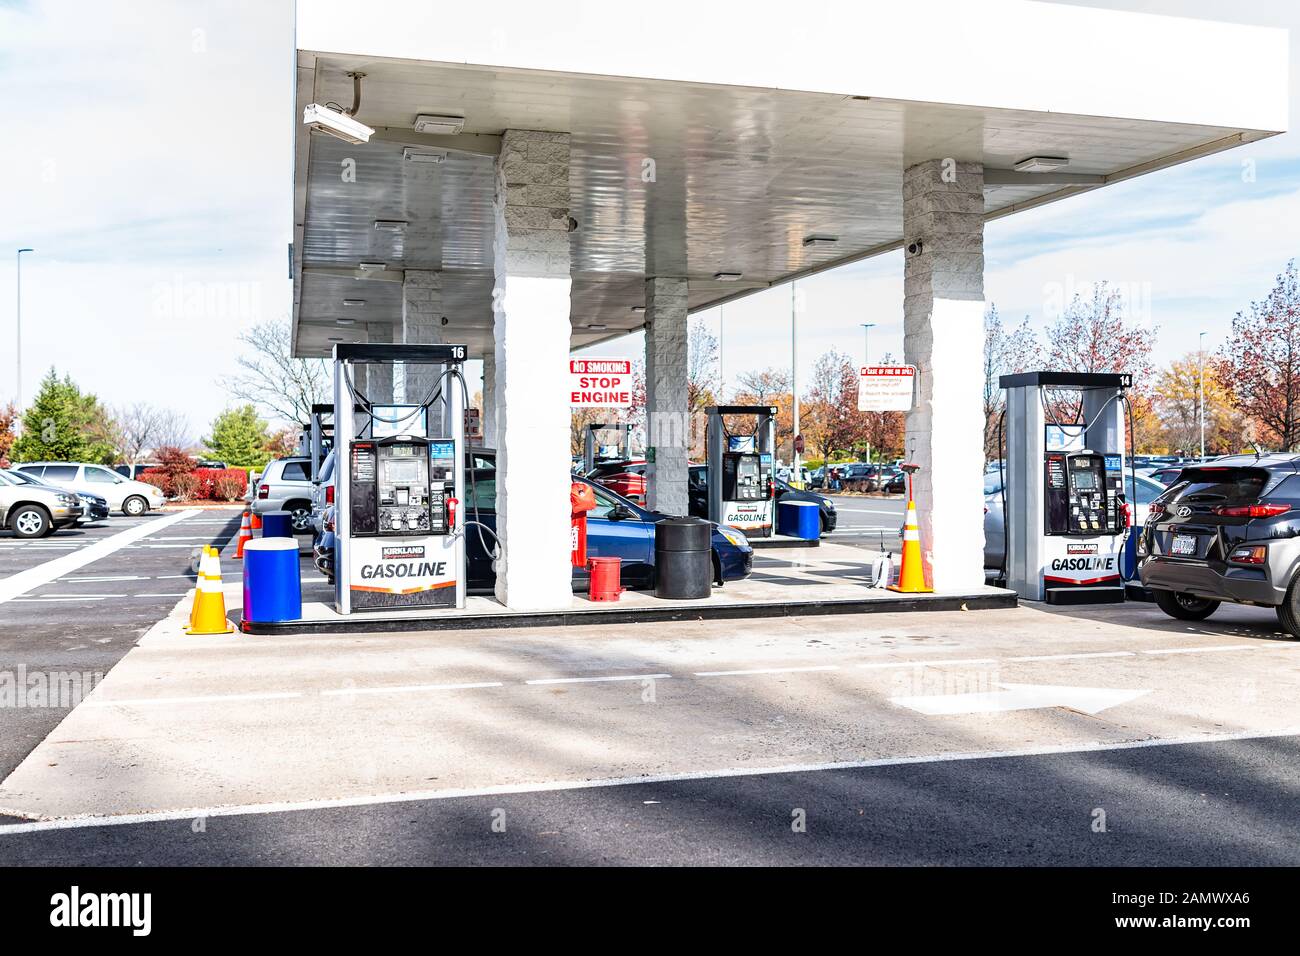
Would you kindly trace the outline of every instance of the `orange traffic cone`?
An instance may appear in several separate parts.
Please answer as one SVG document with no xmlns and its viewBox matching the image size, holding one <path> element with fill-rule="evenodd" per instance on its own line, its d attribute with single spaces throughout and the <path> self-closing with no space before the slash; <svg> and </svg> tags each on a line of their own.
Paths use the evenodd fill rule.
<svg viewBox="0 0 1300 956">
<path fill-rule="evenodd" d="M 249 512 L 246 511 L 243 515 L 237 541 L 236 559 L 243 559 L 245 544 L 253 539 Z"/>
<path fill-rule="evenodd" d="M 258 513 L 254 512 L 251 515 L 251 529 L 255 531 L 261 530 L 263 526 L 262 516 Z"/>
<path fill-rule="evenodd" d="M 926 586 L 925 581 L 917 515 L 914 502 L 909 497 L 904 528 L 901 566 L 897 583 L 888 586 L 889 590 L 902 593 L 931 593 L 933 589 Z"/>
<path fill-rule="evenodd" d="M 191 625 L 185 631 L 192 635 L 211 635 L 232 633 L 234 629 L 227 620 L 224 602 L 218 553 L 215 548 L 208 548 L 209 553 L 201 566 L 191 618 Z"/>
</svg>

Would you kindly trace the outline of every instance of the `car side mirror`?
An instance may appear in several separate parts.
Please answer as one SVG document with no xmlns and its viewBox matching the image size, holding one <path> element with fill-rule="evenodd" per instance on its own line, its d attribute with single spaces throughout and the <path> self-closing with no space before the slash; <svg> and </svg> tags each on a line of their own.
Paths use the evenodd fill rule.
<svg viewBox="0 0 1300 956">
<path fill-rule="evenodd" d="M 618 503 L 608 513 L 609 520 L 624 520 L 635 517 L 635 513 L 624 504 Z"/>
</svg>

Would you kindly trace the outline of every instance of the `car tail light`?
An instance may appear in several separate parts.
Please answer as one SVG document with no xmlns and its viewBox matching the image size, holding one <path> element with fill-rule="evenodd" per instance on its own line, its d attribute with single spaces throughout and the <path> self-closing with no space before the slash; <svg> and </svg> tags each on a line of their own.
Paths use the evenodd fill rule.
<svg viewBox="0 0 1300 956">
<path fill-rule="evenodd" d="M 1156 502 L 1149 505 L 1148 517 L 1157 517 L 1163 515 L 1167 510 L 1165 505 L 1161 503 Z"/>
<path fill-rule="evenodd" d="M 1267 550 L 1265 546 L 1257 545 L 1236 548 L 1230 553 L 1229 560 L 1236 563 L 1251 564 L 1265 564 Z"/>
<path fill-rule="evenodd" d="M 258 490 L 258 499 L 269 499 L 269 486 L 265 485 L 261 485 Z"/>
<path fill-rule="evenodd" d="M 1211 510 L 1216 514 L 1221 516 L 1242 517 L 1271 517 L 1283 514 L 1290 510 L 1290 505 L 1283 504 L 1262 503 L 1253 505 L 1231 506 L 1217 506 Z"/>
<path fill-rule="evenodd" d="M 335 500 L 335 485 L 327 485 L 325 493 L 325 500 L 326 504 L 334 504 Z"/>
</svg>

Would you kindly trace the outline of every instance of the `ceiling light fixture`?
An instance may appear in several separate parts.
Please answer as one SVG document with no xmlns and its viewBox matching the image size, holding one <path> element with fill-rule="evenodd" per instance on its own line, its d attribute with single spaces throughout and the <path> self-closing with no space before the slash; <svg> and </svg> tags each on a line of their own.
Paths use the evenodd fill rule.
<svg viewBox="0 0 1300 956">
<path fill-rule="evenodd" d="M 635 313 L 643 313 L 647 310 L 645 306 L 631 306 L 631 311 Z"/>
<path fill-rule="evenodd" d="M 829 245 L 833 245 L 839 241 L 839 237 L 835 236 L 820 234 L 815 234 L 804 237 L 803 246 L 808 247 Z"/>
<path fill-rule="evenodd" d="M 347 318 L 339 317 L 334 320 L 337 325 L 344 326 L 350 326 L 355 324 L 355 320 L 351 318 Z"/>
<path fill-rule="evenodd" d="M 414 132 L 431 135 L 454 135 L 462 132 L 466 120 L 461 116 L 434 114 L 418 114 L 415 119 L 413 125 Z"/>
<path fill-rule="evenodd" d="M 605 324 L 592 323 L 586 325 L 586 328 L 593 331 L 604 331 L 609 327 Z"/>
<path fill-rule="evenodd" d="M 404 160 L 415 165 L 435 165 L 444 163 L 447 157 L 447 152 L 438 150 L 424 150 L 408 147 L 403 150 Z"/>
<path fill-rule="evenodd" d="M 382 220 L 374 220 L 374 229 L 384 231 L 401 231 L 408 225 L 407 221 L 401 220 Z"/>
<path fill-rule="evenodd" d="M 1021 172 L 1050 172 L 1064 167 L 1069 164 L 1069 159 L 1064 157 L 1038 156 L 1032 156 L 1015 163 L 1014 170 Z"/>
<path fill-rule="evenodd" d="M 383 271 L 387 268 L 387 264 L 383 262 L 363 261 L 358 264 L 359 269 L 363 271 Z"/>
<path fill-rule="evenodd" d="M 739 272 L 718 272 L 714 274 L 714 279 L 718 281 L 737 281 L 741 279 L 743 274 Z"/>
<path fill-rule="evenodd" d="M 340 336 L 331 336 L 326 339 L 331 342 L 343 342 L 344 338 Z"/>
<path fill-rule="evenodd" d="M 345 298 L 341 301 L 343 305 L 349 307 L 355 307 L 364 306 L 367 300 L 352 298 Z"/>
</svg>

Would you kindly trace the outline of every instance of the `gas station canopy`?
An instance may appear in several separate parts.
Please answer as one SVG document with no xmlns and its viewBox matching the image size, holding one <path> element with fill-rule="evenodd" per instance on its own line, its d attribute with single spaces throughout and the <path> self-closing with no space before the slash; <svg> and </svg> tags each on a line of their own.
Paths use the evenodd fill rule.
<svg viewBox="0 0 1300 956">
<path fill-rule="evenodd" d="M 1286 32 L 1027 2 L 797 5 L 761 2 L 738 8 L 686 3 L 403 4 L 392 1 L 299 0 L 295 118 L 294 343 L 298 355 L 323 356 L 336 340 L 365 341 L 368 326 L 401 323 L 403 271 L 438 271 L 448 336 L 479 351 L 492 349 L 494 163 L 504 129 L 570 132 L 569 189 L 571 218 L 572 347 L 580 347 L 642 327 L 647 275 L 685 276 L 692 311 L 897 247 L 903 239 L 903 170 L 915 163 L 942 157 L 983 164 L 986 221 L 1271 135 L 1286 127 Z M 354 72 L 364 73 L 359 120 L 378 131 L 367 144 L 355 145 L 307 131 L 300 118 L 307 103 L 351 104 Z M 461 134 L 430 136 L 412 130 L 420 113 L 464 117 Z"/>
</svg>

